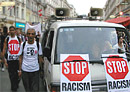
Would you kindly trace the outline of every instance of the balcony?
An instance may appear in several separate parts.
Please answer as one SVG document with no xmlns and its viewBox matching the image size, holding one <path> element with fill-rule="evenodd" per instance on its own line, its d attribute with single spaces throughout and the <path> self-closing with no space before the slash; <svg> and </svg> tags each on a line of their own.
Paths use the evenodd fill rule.
<svg viewBox="0 0 130 92">
<path fill-rule="evenodd" d="M 47 3 L 41 3 L 41 4 L 45 9 L 47 7 Z"/>
<path fill-rule="evenodd" d="M 41 0 L 36 0 L 36 1 L 39 5 L 41 2 Z"/>
<path fill-rule="evenodd" d="M 24 1 L 23 3 L 22 1 L 22 7 L 26 6 L 25 5 Z"/>
</svg>

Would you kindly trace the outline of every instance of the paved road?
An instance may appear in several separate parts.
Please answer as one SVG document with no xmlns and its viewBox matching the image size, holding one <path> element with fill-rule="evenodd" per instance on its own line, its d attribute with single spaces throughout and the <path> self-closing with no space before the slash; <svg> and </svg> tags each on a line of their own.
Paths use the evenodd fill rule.
<svg viewBox="0 0 130 92">
<path fill-rule="evenodd" d="M 4 72 L 1 71 L 1 66 L 0 68 L 0 92 L 11 92 L 10 86 L 10 82 L 7 69 L 6 68 Z M 20 81 L 19 88 L 17 91 L 18 92 L 25 92 L 22 82 L 23 81 Z M 38 92 L 45 92 L 44 89 L 41 79 L 40 82 L 40 91 Z"/>
</svg>

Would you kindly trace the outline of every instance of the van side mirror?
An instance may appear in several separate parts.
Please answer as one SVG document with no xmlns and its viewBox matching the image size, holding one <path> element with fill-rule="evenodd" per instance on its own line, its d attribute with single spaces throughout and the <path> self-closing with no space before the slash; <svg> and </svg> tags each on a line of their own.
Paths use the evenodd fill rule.
<svg viewBox="0 0 130 92">
<path fill-rule="evenodd" d="M 43 49 L 44 55 L 44 56 L 48 58 L 49 59 L 51 55 L 50 48 L 51 47 L 46 47 Z"/>
</svg>

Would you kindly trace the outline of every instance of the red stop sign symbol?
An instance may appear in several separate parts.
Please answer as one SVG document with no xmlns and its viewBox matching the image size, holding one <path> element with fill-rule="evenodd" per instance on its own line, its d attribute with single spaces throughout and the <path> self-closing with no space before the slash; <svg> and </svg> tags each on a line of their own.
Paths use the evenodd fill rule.
<svg viewBox="0 0 130 92">
<path fill-rule="evenodd" d="M 127 64 L 127 60 L 126 62 L 123 58 L 108 58 L 105 63 L 106 67 L 106 70 L 109 75 L 114 79 L 124 79 L 128 72 L 129 72 Z"/>
<path fill-rule="evenodd" d="M 89 73 L 88 62 L 86 61 L 81 61 L 67 62 L 65 61 L 79 60 L 84 60 L 81 56 L 77 56 L 71 55 L 69 56 L 63 61 L 62 66 L 62 73 L 68 80 L 73 81 L 82 81 Z"/>
<path fill-rule="evenodd" d="M 8 44 L 8 51 L 12 54 L 18 54 L 20 49 L 20 46 L 18 41 L 16 40 L 11 40 Z"/>
</svg>

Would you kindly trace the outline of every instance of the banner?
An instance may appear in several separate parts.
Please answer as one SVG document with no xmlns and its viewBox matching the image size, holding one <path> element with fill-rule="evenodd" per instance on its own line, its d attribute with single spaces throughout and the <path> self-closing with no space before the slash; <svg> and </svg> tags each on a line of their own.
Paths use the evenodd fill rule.
<svg viewBox="0 0 130 92">
<path fill-rule="evenodd" d="M 37 36 L 38 31 L 41 35 L 41 23 L 38 24 L 33 26 L 28 23 L 26 23 L 25 34 L 27 31 L 27 29 L 31 28 L 35 29 L 36 33 Z"/>
<path fill-rule="evenodd" d="M 88 54 L 61 54 L 60 57 L 60 63 L 61 61 L 60 65 L 61 75 L 60 79 L 61 77 L 60 81 L 61 79 L 60 86 L 60 92 L 92 92 L 91 85 L 91 81 L 90 70 L 89 61 L 88 63 L 89 59 Z"/>
<path fill-rule="evenodd" d="M 130 92 L 130 71 L 129 67 L 128 62 L 126 59 L 126 56 L 123 54 L 104 54 L 102 55 L 105 68 L 106 73 L 107 85 L 108 92 Z"/>
</svg>

